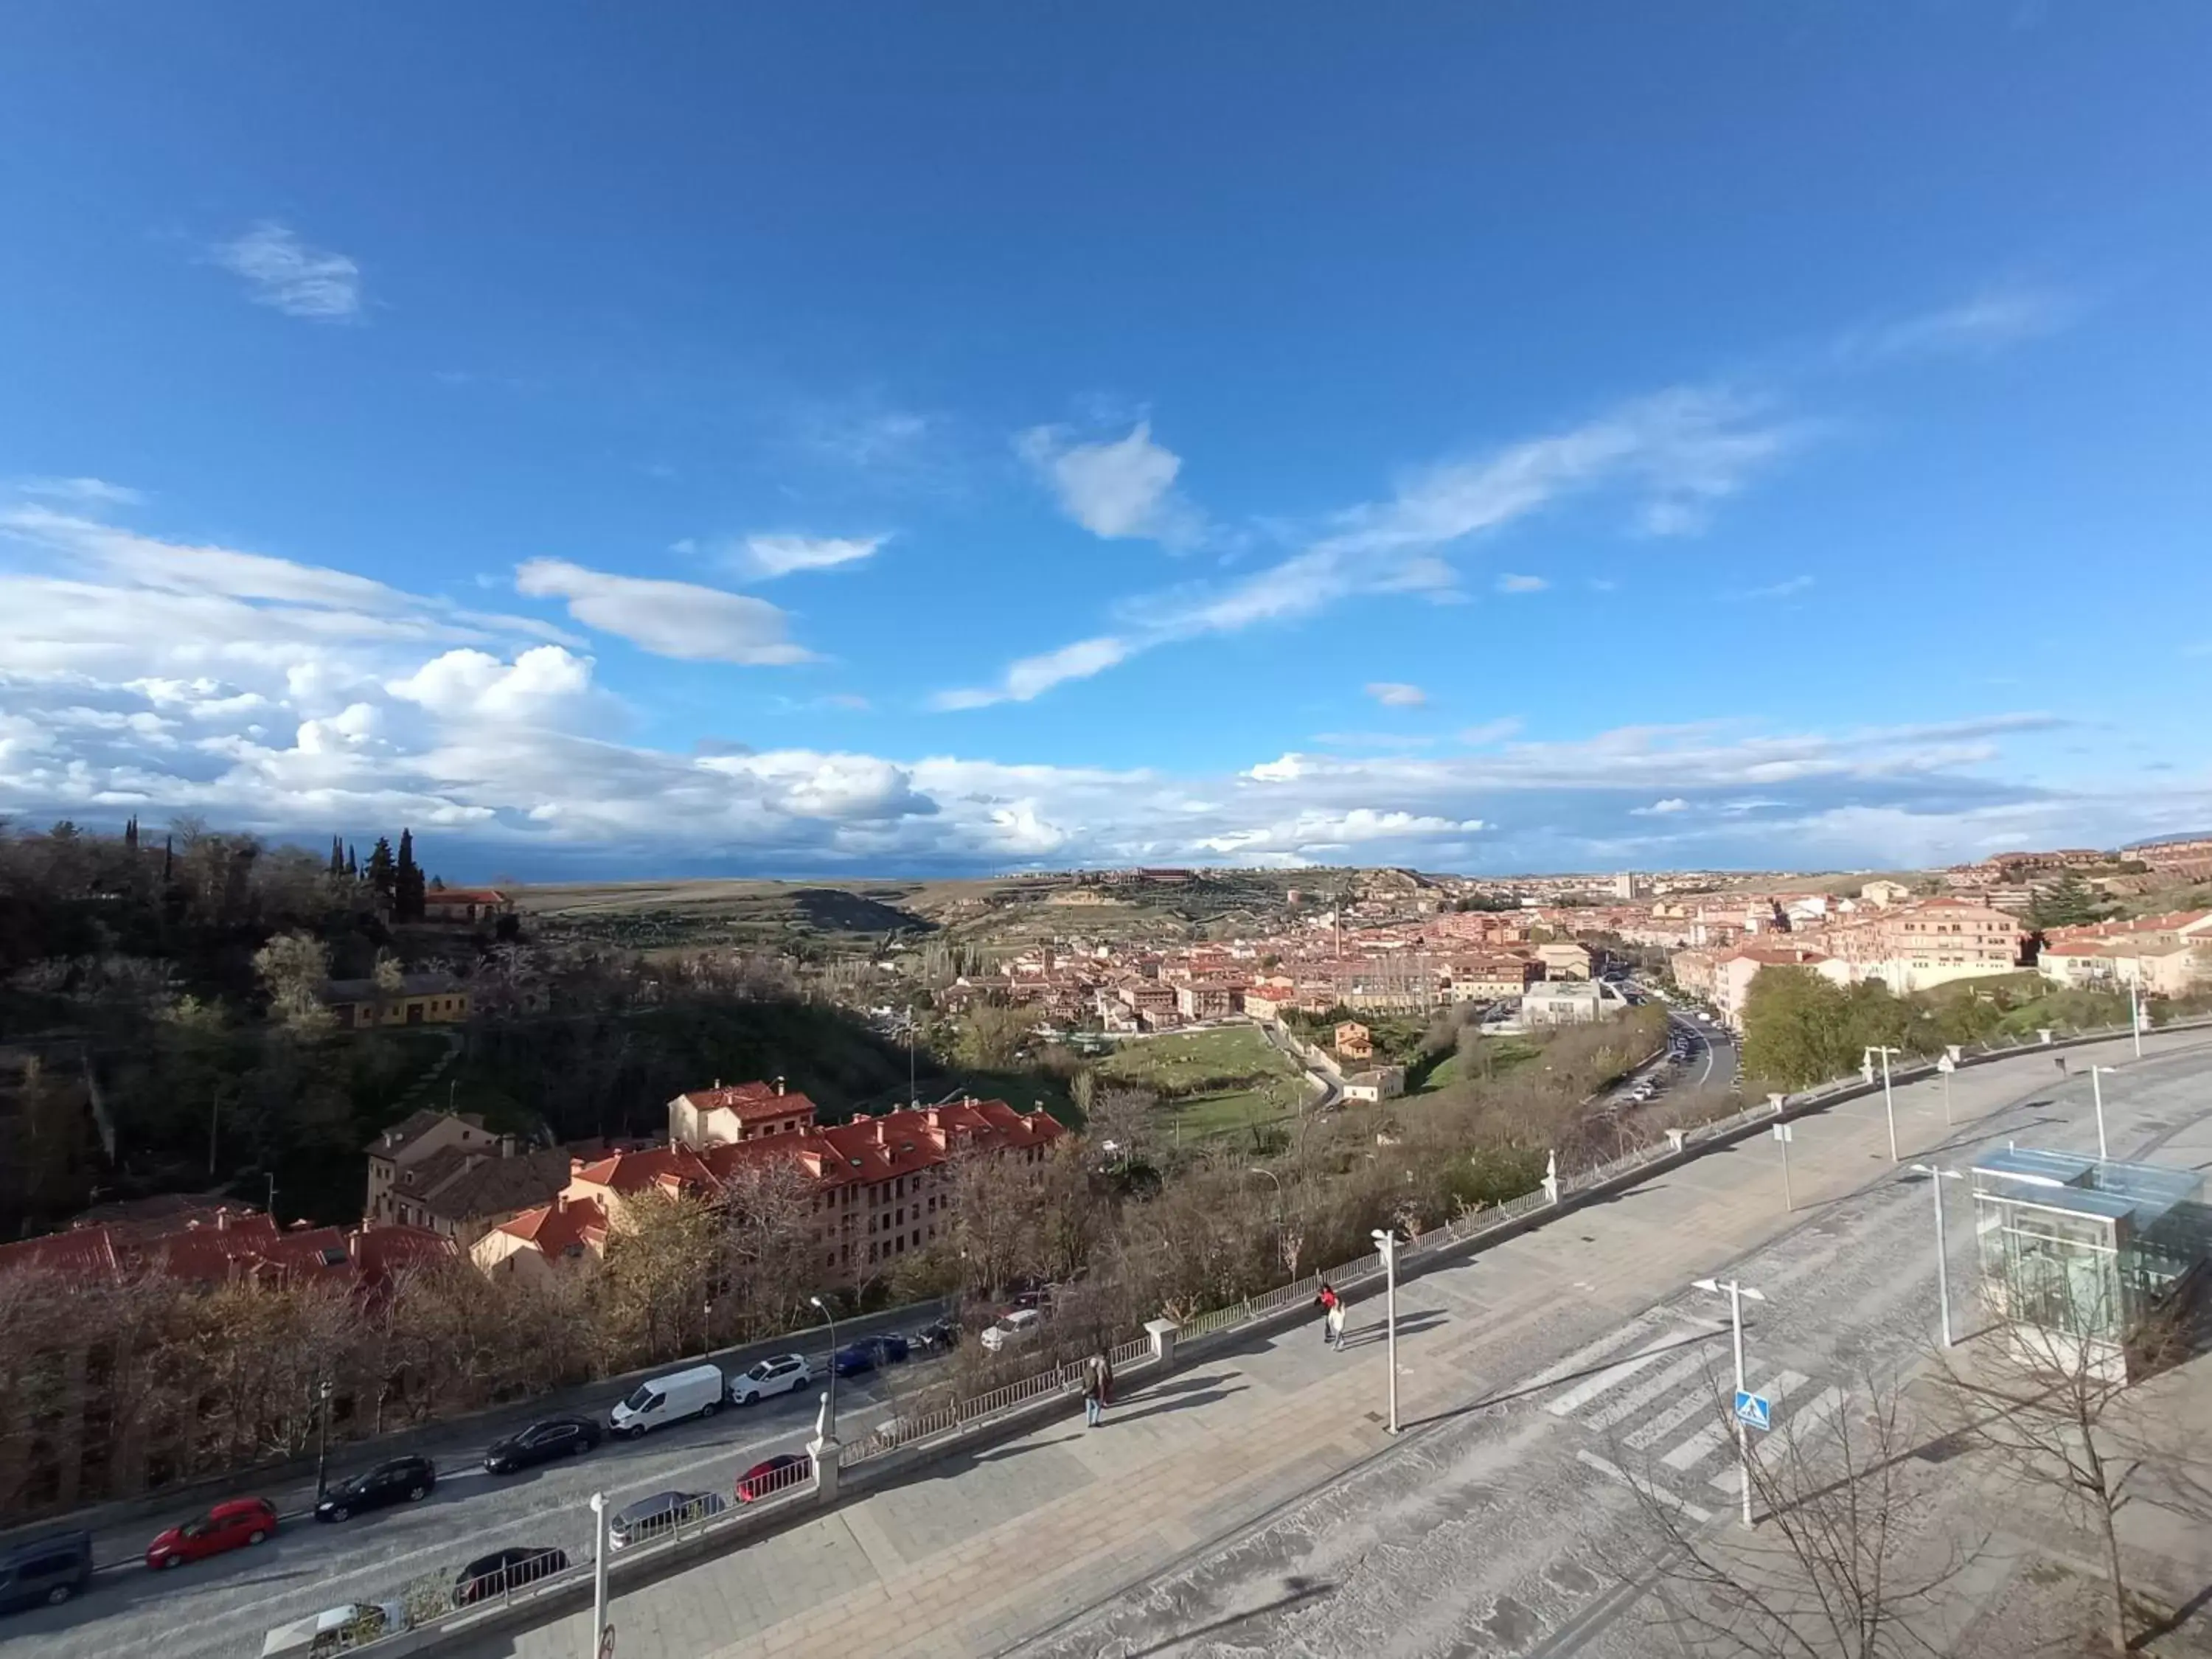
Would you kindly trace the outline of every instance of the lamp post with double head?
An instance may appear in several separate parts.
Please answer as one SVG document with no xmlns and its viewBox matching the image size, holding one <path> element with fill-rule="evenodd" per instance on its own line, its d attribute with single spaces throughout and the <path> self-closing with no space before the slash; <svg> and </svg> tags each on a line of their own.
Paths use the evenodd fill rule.
<svg viewBox="0 0 2212 1659">
<path fill-rule="evenodd" d="M 1890 1064 L 1891 1057 L 1901 1051 L 1887 1046 L 1869 1046 L 1865 1051 L 1866 1063 L 1870 1068 L 1873 1057 L 1879 1054 L 1881 1064 L 1881 1075 L 1890 1155 L 1893 1164 L 1900 1160 L 1897 1139 Z"/>
</svg>

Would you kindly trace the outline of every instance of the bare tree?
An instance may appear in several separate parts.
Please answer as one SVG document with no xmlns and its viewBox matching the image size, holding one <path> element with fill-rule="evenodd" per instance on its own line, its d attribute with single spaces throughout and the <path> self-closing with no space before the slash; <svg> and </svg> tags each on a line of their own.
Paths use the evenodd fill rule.
<svg viewBox="0 0 2212 1659">
<path fill-rule="evenodd" d="M 722 1224 L 717 1304 L 730 1310 L 722 1327 L 744 1336 L 780 1332 L 818 1278 L 822 1265 L 814 1261 L 813 1229 L 822 1198 L 817 1182 L 791 1157 L 770 1157 L 738 1166 L 729 1175 L 720 1210 Z"/>
<path fill-rule="evenodd" d="M 1109 1087 L 1097 1092 L 1091 1107 L 1085 1133 L 1095 1147 L 1110 1151 L 1124 1168 L 1151 1147 L 1153 1115 L 1158 1100 L 1151 1091 L 1125 1087 Z"/>
<path fill-rule="evenodd" d="M 1706 1527 L 1647 1472 L 1629 1472 L 1640 1506 L 1660 1545 L 1656 1598 L 1682 1650 L 1695 1655 L 1741 1654 L 1766 1659 L 1890 1659 L 1936 1652 L 1918 1629 L 1945 1589 L 1980 1554 L 1982 1541 L 1934 1541 L 1917 1524 L 1938 1498 L 1938 1483 L 1929 1466 L 1909 1456 L 1914 1442 L 1900 1387 L 1892 1379 L 1869 1376 L 1830 1411 L 1798 1413 L 1758 1444 L 1749 1468 L 1755 1530 Z M 1732 1400 L 1715 1382 L 1715 1418 L 1733 1431 Z"/>
<path fill-rule="evenodd" d="M 2185 1469 L 2191 1461 L 2180 1439 L 2160 1432 L 2130 1382 L 2173 1362 L 2184 1350 L 2185 1331 L 2171 1310 L 2156 1313 L 2118 1341 L 2119 1322 L 2107 1314 L 2108 1291 L 2076 1295 L 2071 1278 L 2053 1278 L 2037 1307 L 2047 1324 L 2013 1317 L 1980 1340 L 1942 1357 L 1941 1377 L 1958 1411 L 1962 1433 L 1995 1455 L 2024 1487 L 2053 1494 L 2096 1534 L 2105 1572 L 2102 1640 L 2116 1656 L 2130 1652 L 2130 1610 L 2118 1525 L 2119 1513 L 2142 1497 L 2141 1480 L 2155 1468 Z"/>
<path fill-rule="evenodd" d="M 252 963 L 269 996 L 271 1015 L 284 1024 L 303 1030 L 320 1030 L 331 1024 L 331 1018 L 319 997 L 328 975 L 329 947 L 307 933 L 295 932 L 276 936 L 254 954 Z"/>
</svg>

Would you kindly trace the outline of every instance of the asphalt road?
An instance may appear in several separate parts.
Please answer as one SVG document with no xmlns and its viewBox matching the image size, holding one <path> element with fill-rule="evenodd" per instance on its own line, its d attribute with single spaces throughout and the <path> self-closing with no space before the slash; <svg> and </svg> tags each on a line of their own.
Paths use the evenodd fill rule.
<svg viewBox="0 0 2212 1659">
<path fill-rule="evenodd" d="M 1397 1445 L 1109 1595 L 1042 1637 L 1005 1650 L 1025 1659 L 1120 1659 L 1171 1652 L 1181 1659 L 1293 1654 L 1317 1659 L 1642 1658 L 1677 1649 L 1661 1620 L 1646 1570 L 1658 1544 L 1632 1479 L 1697 1526 L 1732 1528 L 1738 1490 L 1731 1443 L 1717 1419 L 1714 1390 L 1729 1383 L 1727 1304 L 1675 1279 L 1656 1300 L 1611 1301 L 1595 1282 L 1515 1323 L 1491 1304 L 1514 1305 L 1510 1248 L 1400 1286 L 1399 1318 L 1484 1316 L 1483 1364 L 1466 1380 L 1473 1404 L 1419 1424 Z M 1766 1293 L 1747 1319 L 1747 1382 L 1773 1401 L 1776 1427 L 1843 1410 L 1867 1376 L 1925 1364 L 1937 1315 L 1926 1177 L 1893 1169 L 1877 1151 L 1858 1189 L 1810 1205 L 1765 1242 L 1716 1267 Z M 2096 1057 L 2122 1066 L 2105 1091 L 2114 1156 L 2201 1170 L 2212 1165 L 2212 1052 L 2203 1046 L 2133 1061 L 2116 1043 Z M 2007 1141 L 2094 1152 L 2089 1093 L 2080 1056 L 2063 1079 L 2035 1059 L 2013 1065 L 2002 1102 L 1948 1134 L 1932 1121 L 1933 1085 L 1899 1086 L 1920 1150 L 1959 1170 Z M 1960 1329 L 1973 1328 L 1974 1237 L 1965 1201 L 1954 1196 L 1948 1261 Z M 2016 1524 L 2003 1488 L 1970 1490 L 1965 1465 L 1953 1479 L 1966 1519 L 1985 1532 Z M 1575 1234 L 1632 1224 L 1594 1217 L 1531 1234 L 1525 1259 L 1573 1258 Z M 1728 1180 L 1719 1163 L 1690 1166 L 1652 1184 L 1656 1194 Z M 2004 1579 L 1960 1590 L 1981 1607 L 1996 1606 Z M 1749 1143 L 1723 1158 L 1763 1164 L 1765 1147 Z"/>
<path fill-rule="evenodd" d="M 266 1544 L 158 1573 L 135 1564 L 99 1571 L 86 1595 L 63 1607 L 0 1616 L 0 1654 L 71 1659 L 158 1653 L 164 1659 L 222 1659 L 258 1654 L 266 1631 L 295 1618 L 344 1602 L 399 1599 L 408 1583 L 433 1574 L 450 1577 L 469 1560 L 501 1547 L 562 1548 L 574 1560 L 588 1560 L 592 1541 L 588 1497 L 604 1491 L 614 1509 L 663 1490 L 710 1491 L 730 1500 L 737 1475 L 762 1458 L 801 1449 L 812 1437 L 826 1354 L 813 1354 L 817 1382 L 805 1391 L 654 1431 L 638 1442 L 609 1439 L 591 1454 L 508 1476 L 484 1472 L 480 1443 L 437 1456 L 440 1480 L 428 1498 L 329 1524 L 293 1512 L 312 1499 L 312 1490 L 269 1493 L 287 1516 L 276 1537 Z M 884 1378 L 868 1376 L 837 1382 L 838 1420 L 848 1439 L 890 1415 Z M 96 1562 L 140 1562 L 145 1545 L 162 1527 L 198 1511 L 189 1509 L 170 1518 L 111 1528 L 94 1534 Z M 895 1387 L 925 1385 L 945 1362 L 918 1358 L 893 1369 Z M 333 1458 L 332 1481 L 377 1461 L 360 1447 L 341 1464 Z M 611 1390 L 597 1409 L 601 1417 L 618 1395 Z"/>
</svg>

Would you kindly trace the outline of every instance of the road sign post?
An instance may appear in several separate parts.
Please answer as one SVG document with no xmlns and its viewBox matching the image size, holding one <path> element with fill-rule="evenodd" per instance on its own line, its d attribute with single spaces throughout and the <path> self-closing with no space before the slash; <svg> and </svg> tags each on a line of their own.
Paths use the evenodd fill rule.
<svg viewBox="0 0 2212 1659">
<path fill-rule="evenodd" d="M 1771 1402 L 1766 1396 L 1739 1388 L 1735 1394 L 1734 1413 L 1739 1425 L 1765 1431 L 1771 1427 Z"/>
<path fill-rule="evenodd" d="M 1942 1105 L 1946 1126 L 1952 1127 L 1953 1123 L 1951 1100 L 1951 1077 L 1957 1068 L 1957 1062 L 1954 1053 L 1948 1053 L 1937 1060 L 1936 1067 L 1941 1081 Z"/>
<path fill-rule="evenodd" d="M 1789 1158 L 1789 1147 L 1793 1136 L 1793 1125 L 1778 1122 L 1771 1127 L 1772 1138 L 1780 1145 L 1782 1174 L 1785 1200 L 1785 1210 L 1794 1212 L 1794 1199 L 1791 1193 Z"/>
<path fill-rule="evenodd" d="M 1710 1293 L 1726 1295 L 1730 1301 L 1737 1407 L 1736 1431 L 1741 1484 L 1741 1516 L 1747 1529 L 1753 1527 L 1749 1425 L 1743 1414 L 1743 1401 L 1759 1401 L 1761 1412 L 1768 1410 L 1762 1397 L 1750 1394 L 1745 1385 L 1745 1373 L 1741 1304 L 1746 1297 L 1758 1302 L 1766 1299 L 1762 1292 L 1737 1280 L 1722 1281 L 1709 1279 L 1694 1281 L 1694 1287 Z"/>
</svg>

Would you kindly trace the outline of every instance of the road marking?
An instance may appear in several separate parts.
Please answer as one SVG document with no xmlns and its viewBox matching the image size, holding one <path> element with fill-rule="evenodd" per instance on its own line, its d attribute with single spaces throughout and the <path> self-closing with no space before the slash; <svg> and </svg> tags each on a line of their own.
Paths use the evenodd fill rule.
<svg viewBox="0 0 2212 1659">
<path fill-rule="evenodd" d="M 1674 1349 L 1680 1339 L 1671 1332 L 1640 1352 L 1583 1381 L 1546 1406 L 1553 1415 L 1566 1416 L 1600 1395 L 1620 1384 Z"/>
<path fill-rule="evenodd" d="M 1729 1424 L 1711 1422 L 1665 1455 L 1661 1460 L 1668 1468 L 1686 1472 L 1715 1450 L 1729 1432 Z M 1785 1370 L 1770 1384 L 1760 1384 L 1760 1391 L 1766 1393 L 1771 1400 L 1782 1398 L 1809 1379 L 1802 1374 Z"/>
<path fill-rule="evenodd" d="M 1626 1472 L 1608 1461 L 1586 1450 L 1577 1450 L 1577 1456 L 1581 1462 L 1641 1496 L 1645 1495 L 1701 1524 L 1710 1522 L 1712 1516 L 1711 1512 L 1654 1483 L 1641 1488 Z"/>
<path fill-rule="evenodd" d="M 1712 1357 L 1698 1351 L 1674 1364 L 1603 1409 L 1583 1420 L 1592 1431 L 1603 1431 L 1679 1386 L 1681 1382 L 1708 1370 Z"/>
<path fill-rule="evenodd" d="M 1658 1315 L 1654 1311 L 1640 1315 L 1611 1334 L 1589 1344 L 1529 1378 L 1513 1386 L 1511 1392 L 1524 1396 L 1540 1392 L 1568 1376 L 1585 1370 L 1605 1355 L 1648 1334 L 1653 1321 Z"/>
</svg>

